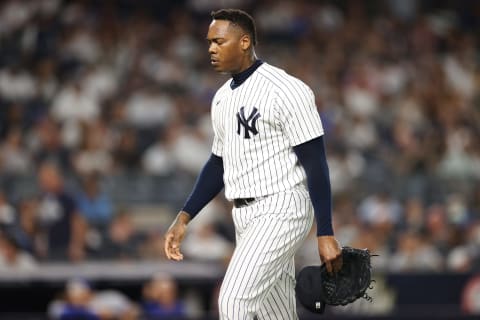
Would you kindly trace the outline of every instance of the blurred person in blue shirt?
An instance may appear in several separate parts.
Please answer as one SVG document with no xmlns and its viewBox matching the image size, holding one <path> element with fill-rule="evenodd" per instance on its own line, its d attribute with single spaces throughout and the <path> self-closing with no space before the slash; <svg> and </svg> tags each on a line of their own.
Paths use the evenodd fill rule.
<svg viewBox="0 0 480 320">
<path fill-rule="evenodd" d="M 178 297 L 178 288 L 176 282 L 169 276 L 165 274 L 158 274 L 151 279 L 148 283 L 146 283 L 143 289 L 143 299 L 142 307 L 143 313 L 146 319 L 164 319 L 164 317 L 179 317 L 186 316 L 186 309 L 185 305 Z"/>
<path fill-rule="evenodd" d="M 76 204 L 79 212 L 86 221 L 87 222 L 86 245 L 89 255 L 92 256 L 98 255 L 101 247 L 105 245 L 105 237 L 108 232 L 108 228 L 112 221 L 114 213 L 113 204 L 109 195 L 102 190 L 100 184 L 100 176 L 97 172 L 92 172 L 81 177 L 81 188 L 76 192 L 75 197 Z"/>
<path fill-rule="evenodd" d="M 65 287 L 66 301 L 57 306 L 58 309 L 55 313 L 54 318 L 60 320 L 76 320 L 80 319 L 85 320 L 100 320 L 100 317 L 91 310 L 89 306 L 91 300 L 93 296 L 93 292 L 89 284 L 85 281 L 81 279 L 73 279 L 68 281 Z"/>
<path fill-rule="evenodd" d="M 82 177 L 82 186 L 80 191 L 75 196 L 79 212 L 85 218 L 89 225 L 104 230 L 111 221 L 114 213 L 112 201 L 109 196 L 101 190 L 100 181 L 100 176 L 95 173 L 91 173 Z"/>
</svg>

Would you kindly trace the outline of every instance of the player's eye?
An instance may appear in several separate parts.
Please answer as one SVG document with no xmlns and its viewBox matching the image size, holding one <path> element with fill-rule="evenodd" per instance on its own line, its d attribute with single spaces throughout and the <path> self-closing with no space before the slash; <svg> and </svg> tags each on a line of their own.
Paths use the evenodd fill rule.
<svg viewBox="0 0 480 320">
<path fill-rule="evenodd" d="M 224 43 L 226 41 L 223 39 L 213 39 L 211 40 L 207 40 L 209 45 L 212 45 L 210 44 L 214 43 L 218 45 L 220 45 Z"/>
</svg>

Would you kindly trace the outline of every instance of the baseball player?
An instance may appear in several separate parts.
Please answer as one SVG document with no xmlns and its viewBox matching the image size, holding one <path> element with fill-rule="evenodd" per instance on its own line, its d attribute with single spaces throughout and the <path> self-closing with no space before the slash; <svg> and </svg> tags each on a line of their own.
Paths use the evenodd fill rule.
<svg viewBox="0 0 480 320">
<path fill-rule="evenodd" d="M 256 29 L 252 17 L 243 11 L 234 9 L 223 9 L 212 13 L 212 19 L 207 36 L 211 64 L 216 71 L 233 75 L 218 91 L 213 98 L 211 112 L 214 134 L 212 153 L 199 175 L 193 190 L 165 236 L 165 249 L 168 259 L 183 260 L 179 247 L 185 235 L 188 222 L 212 199 L 225 187 L 225 197 L 233 202 L 232 212 L 236 233 L 236 247 L 222 284 L 219 296 L 219 318 L 223 320 L 268 319 L 297 319 L 294 290 L 295 285 L 294 256 L 311 228 L 316 217 L 319 255 L 329 272 L 337 272 L 341 267 L 341 248 L 334 236 L 331 219 L 331 191 L 323 139 L 323 128 L 315 104 L 313 92 L 307 85 L 280 69 L 258 59 L 254 50 L 256 43 Z"/>
</svg>

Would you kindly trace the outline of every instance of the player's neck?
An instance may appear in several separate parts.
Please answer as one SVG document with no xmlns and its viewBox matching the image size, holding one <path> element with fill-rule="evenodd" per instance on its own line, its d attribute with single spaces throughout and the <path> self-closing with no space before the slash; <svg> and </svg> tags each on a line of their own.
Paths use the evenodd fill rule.
<svg viewBox="0 0 480 320">
<path fill-rule="evenodd" d="M 234 76 L 243 72 L 251 67 L 258 59 L 255 53 L 256 52 L 252 52 L 246 56 L 245 57 L 242 62 L 241 66 L 236 71 L 232 72 L 231 73 L 232 76 Z"/>
<path fill-rule="evenodd" d="M 244 82 L 245 82 L 250 75 L 254 73 L 257 68 L 263 63 L 261 60 L 255 59 L 247 68 L 240 72 L 235 74 L 232 74 L 232 80 L 230 84 L 230 88 L 234 89 L 239 86 Z"/>
</svg>

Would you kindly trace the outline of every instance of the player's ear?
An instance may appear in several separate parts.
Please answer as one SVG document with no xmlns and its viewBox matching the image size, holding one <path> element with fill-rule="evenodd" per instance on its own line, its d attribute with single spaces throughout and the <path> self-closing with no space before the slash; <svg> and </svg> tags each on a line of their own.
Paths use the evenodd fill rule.
<svg viewBox="0 0 480 320">
<path fill-rule="evenodd" d="M 240 40 L 240 45 L 242 49 L 243 50 L 245 51 L 249 49 L 250 48 L 252 43 L 251 42 L 250 36 L 247 34 L 246 34 L 242 36 Z"/>
</svg>

